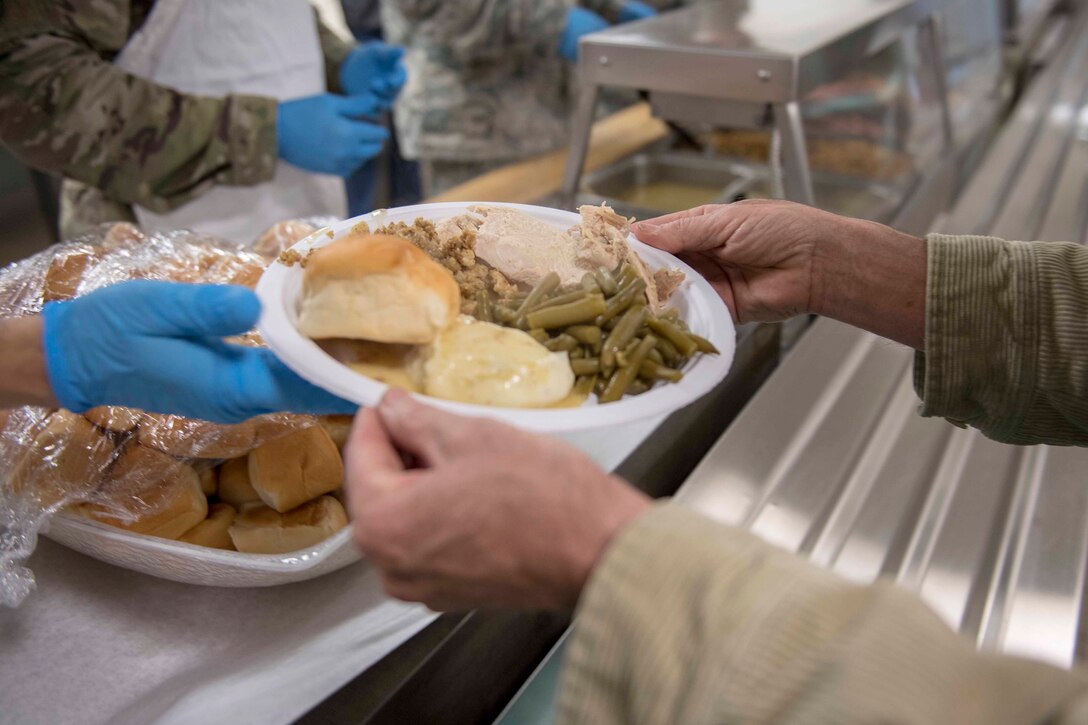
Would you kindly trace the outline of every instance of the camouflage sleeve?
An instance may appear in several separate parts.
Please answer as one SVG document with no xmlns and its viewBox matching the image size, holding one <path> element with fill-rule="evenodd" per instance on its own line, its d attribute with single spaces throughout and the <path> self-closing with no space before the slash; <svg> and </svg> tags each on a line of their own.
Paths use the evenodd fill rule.
<svg viewBox="0 0 1088 725">
<path fill-rule="evenodd" d="M 0 40 L 0 141 L 26 164 L 49 173 L 74 179 L 99 189 L 118 202 L 139 204 L 160 213 L 175 208 L 216 184 L 252 185 L 272 178 L 276 162 L 276 103 L 272 99 L 252 96 L 200 97 L 183 94 L 121 72 L 104 57 L 91 41 L 62 26 L 29 28 L 24 34 L 12 33 L 10 25 Z"/>
<path fill-rule="evenodd" d="M 564 24 L 569 3 L 564 0 L 462 0 L 458 2 L 443 2 L 436 0 L 385 0 L 410 24 L 413 35 L 424 38 L 440 53 L 448 53 L 458 61 L 477 60 L 490 54 L 505 56 L 515 47 L 536 46 L 547 52 L 555 52 Z"/>
<path fill-rule="evenodd" d="M 336 93 L 342 93 L 339 77 L 340 67 L 349 54 L 359 45 L 355 42 L 344 38 L 325 23 L 315 7 L 314 11 L 317 30 L 324 59 L 326 76 L 326 86 L 329 92 Z"/>
</svg>

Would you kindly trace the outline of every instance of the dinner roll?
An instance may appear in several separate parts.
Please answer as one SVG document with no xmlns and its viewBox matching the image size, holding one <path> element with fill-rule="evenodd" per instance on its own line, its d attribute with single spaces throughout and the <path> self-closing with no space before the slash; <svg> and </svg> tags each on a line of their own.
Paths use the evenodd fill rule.
<svg viewBox="0 0 1088 725">
<path fill-rule="evenodd" d="M 458 316 L 460 308 L 460 291 L 452 274 L 409 241 L 398 237 L 366 234 L 352 234 L 317 250 L 307 259 L 300 302 L 298 330 L 313 339 L 341 337 L 391 343 L 426 344 Z"/>
<path fill-rule="evenodd" d="M 118 433 L 125 433 L 134 430 L 137 426 L 141 416 L 141 412 L 137 410 L 128 408 L 111 406 L 100 406 L 87 411 L 83 414 L 90 422 L 103 429 Z"/>
<path fill-rule="evenodd" d="M 140 419 L 138 434 L 140 444 L 180 458 L 226 459 L 243 456 L 262 442 L 284 434 L 293 429 L 293 425 L 288 422 L 263 418 L 255 418 L 236 425 L 225 425 L 168 415 L 144 414 Z"/>
<path fill-rule="evenodd" d="M 348 524 L 343 506 L 332 496 L 322 496 L 286 513 L 280 513 L 268 507 L 260 505 L 248 505 L 238 514 L 229 530 L 230 537 L 238 551 L 259 554 L 277 554 L 291 552 L 314 546 Z"/>
<path fill-rule="evenodd" d="M 208 512 L 207 500 L 202 492 L 198 475 L 192 467 L 160 452 L 138 445 L 132 445 L 127 448 L 110 471 L 110 480 L 101 487 L 96 495 L 103 503 L 86 504 L 80 507 L 83 514 L 102 523 L 137 533 L 171 539 L 176 539 L 205 519 Z"/>
<path fill-rule="evenodd" d="M 229 531 L 236 516 L 236 511 L 232 506 L 221 503 L 210 505 L 208 517 L 178 538 L 179 541 L 202 546 L 226 550 L 235 550 Z"/>
<path fill-rule="evenodd" d="M 11 475 L 11 490 L 20 496 L 31 495 L 44 509 L 64 501 L 86 497 L 95 491 L 116 455 L 116 446 L 110 438 L 83 417 L 65 410 L 60 410 L 51 414 L 35 429 L 26 433 L 32 437 L 18 458 Z"/>
<path fill-rule="evenodd" d="M 253 450 L 248 457 L 249 479 L 260 498 L 265 504 L 279 512 L 285 512 L 340 487 L 342 483 L 343 467 L 339 452 L 326 430 L 319 426 L 312 426 L 271 441 Z"/>
<path fill-rule="evenodd" d="M 92 246 L 79 245 L 59 253 L 51 260 L 43 281 L 42 298 L 43 302 L 70 300 L 76 296 L 85 274 L 100 258 L 100 250 Z"/>
<path fill-rule="evenodd" d="M 260 497 L 250 482 L 247 456 L 226 461 L 219 467 L 218 482 L 218 496 L 220 500 L 239 509 L 243 504 L 261 502 Z"/>
<path fill-rule="evenodd" d="M 349 415 L 329 415 L 318 418 L 321 425 L 329 435 L 338 449 L 342 452 L 349 438 L 354 419 L 354 417 Z"/>
<path fill-rule="evenodd" d="M 216 496 L 218 489 L 218 468 L 212 467 L 204 463 L 204 467 L 198 470 L 198 474 L 202 491 L 207 496 Z"/>
</svg>

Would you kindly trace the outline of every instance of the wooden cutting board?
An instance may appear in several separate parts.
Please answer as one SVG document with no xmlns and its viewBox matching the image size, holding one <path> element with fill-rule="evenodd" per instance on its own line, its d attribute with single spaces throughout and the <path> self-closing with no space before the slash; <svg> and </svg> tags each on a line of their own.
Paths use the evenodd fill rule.
<svg viewBox="0 0 1088 725">
<path fill-rule="evenodd" d="M 533 203 L 560 190 L 567 159 L 567 148 L 500 168 L 464 183 L 426 201 L 433 202 L 470 201 L 520 203 Z M 665 123 L 651 116 L 649 104 L 639 103 L 594 123 L 584 174 L 613 163 L 665 137 L 667 130 Z"/>
</svg>

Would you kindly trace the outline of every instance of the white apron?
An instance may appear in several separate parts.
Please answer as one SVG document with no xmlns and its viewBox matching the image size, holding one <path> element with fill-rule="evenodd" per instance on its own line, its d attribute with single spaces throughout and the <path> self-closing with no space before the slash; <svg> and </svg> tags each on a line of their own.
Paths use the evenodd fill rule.
<svg viewBox="0 0 1088 725">
<path fill-rule="evenodd" d="M 158 0 L 143 27 L 130 39 L 114 63 L 124 71 L 187 94 L 218 96 L 232 94 L 263 95 L 283 101 L 326 92 L 325 70 L 313 13 L 308 0 Z M 219 185 L 168 214 L 159 214 L 137 206 L 135 212 L 141 225 L 151 230 L 188 228 L 249 245 L 269 226 L 284 219 L 321 215 L 343 218 L 347 213 L 344 185 L 339 177 L 307 172 L 282 161 L 277 162 L 274 180 L 254 186 Z"/>
</svg>

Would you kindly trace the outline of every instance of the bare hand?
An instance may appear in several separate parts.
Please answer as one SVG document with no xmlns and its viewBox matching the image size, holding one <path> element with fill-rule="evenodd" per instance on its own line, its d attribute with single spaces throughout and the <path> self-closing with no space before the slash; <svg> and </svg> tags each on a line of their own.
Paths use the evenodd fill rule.
<svg viewBox="0 0 1088 725">
<path fill-rule="evenodd" d="M 649 505 L 649 498 L 599 468 L 581 452 L 557 440 L 524 432 L 491 420 L 463 418 L 424 406 L 400 391 L 390 391 L 377 409 L 365 409 L 358 415 L 346 452 L 347 485 L 356 541 L 369 560 L 380 570 L 386 591 L 395 598 L 422 602 L 434 610 L 462 610 L 476 607 L 573 608 L 595 564 L 614 535 Z M 410 455 L 418 467 L 406 468 L 400 454 Z"/>
<path fill-rule="evenodd" d="M 632 228 L 639 240 L 683 258 L 709 281 L 728 306 L 736 322 L 777 321 L 805 313 L 822 314 L 922 350 L 924 345 L 927 249 L 926 241 L 873 222 L 847 218 L 795 203 L 783 201 L 752 200 L 725 205 L 708 205 L 638 223 Z"/>
<path fill-rule="evenodd" d="M 813 311 L 813 259 L 819 233 L 838 218 L 812 208 L 788 202 L 752 200 L 725 205 L 709 205 L 637 223 L 632 230 L 641 241 L 677 255 L 697 270 L 709 281 L 728 306 L 737 322 L 776 321 Z"/>
</svg>

